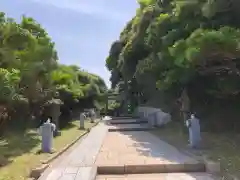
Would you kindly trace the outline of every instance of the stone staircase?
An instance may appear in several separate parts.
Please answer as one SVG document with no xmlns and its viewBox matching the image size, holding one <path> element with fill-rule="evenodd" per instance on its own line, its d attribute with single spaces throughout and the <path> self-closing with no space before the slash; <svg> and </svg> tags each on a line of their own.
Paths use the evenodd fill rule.
<svg viewBox="0 0 240 180">
<path fill-rule="evenodd" d="M 52 167 L 50 171 L 40 177 L 39 180 L 124 180 L 171 180 L 175 179 L 184 180 L 212 180 L 216 178 L 212 175 L 206 172 L 206 164 L 179 152 L 177 149 L 163 141 L 149 132 L 153 128 L 147 123 L 129 123 L 132 122 L 139 122 L 139 120 L 135 118 L 111 119 L 107 118 L 108 122 L 100 124 L 92 129 L 89 134 L 81 140 L 81 143 L 75 145 L 73 150 L 66 155 L 62 161 Z M 138 130 L 144 127 L 149 129 L 147 130 Z"/>
<path fill-rule="evenodd" d="M 157 137 L 148 132 L 153 129 L 148 123 L 139 121 L 139 119 L 129 118 L 114 118 L 108 122 L 108 132 L 104 140 L 95 162 L 97 169 L 97 175 L 96 180 L 155 180 L 166 179 L 170 180 L 174 179 L 187 180 L 211 180 L 216 179 L 216 177 L 206 172 L 205 163 L 188 156 L 181 153 L 174 147 L 162 141 Z"/>
</svg>

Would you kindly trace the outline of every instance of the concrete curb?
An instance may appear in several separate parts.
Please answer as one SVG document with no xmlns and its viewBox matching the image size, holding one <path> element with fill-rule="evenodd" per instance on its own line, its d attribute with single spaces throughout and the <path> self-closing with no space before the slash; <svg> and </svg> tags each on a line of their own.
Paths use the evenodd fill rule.
<svg viewBox="0 0 240 180">
<path fill-rule="evenodd" d="M 31 170 L 30 174 L 30 178 L 38 179 L 44 170 L 45 171 L 49 166 L 49 164 L 43 164 L 39 166 L 38 167 Z"/>
<path fill-rule="evenodd" d="M 182 164 L 154 164 L 130 165 L 126 165 L 110 166 L 112 165 L 106 166 L 98 166 L 98 174 L 105 174 L 103 175 L 110 174 L 140 174 L 159 173 L 171 173 L 190 172 L 205 172 L 205 164 L 201 163 L 184 163 Z"/>
<path fill-rule="evenodd" d="M 30 173 L 30 177 L 36 179 L 38 179 L 41 175 L 50 165 L 50 163 L 56 159 L 65 152 L 71 147 L 79 140 L 84 136 L 90 132 L 92 128 L 94 128 L 96 126 L 101 122 L 99 121 L 94 125 L 92 126 L 90 130 L 89 129 L 74 140 L 70 143 L 65 146 L 59 151 L 55 154 L 49 158 L 45 160 L 41 161 L 41 165 L 40 165 L 37 167 L 32 169 Z"/>
<path fill-rule="evenodd" d="M 215 173 L 220 173 L 221 171 L 221 169 L 220 162 L 217 162 L 210 160 L 205 156 L 203 156 L 203 160 L 205 165 L 206 171 L 207 172 L 217 174 Z"/>
<path fill-rule="evenodd" d="M 222 177 L 223 180 L 239 180 L 239 178 L 232 174 L 230 174 L 226 172 L 222 172 L 221 170 L 221 166 L 220 162 L 213 161 L 208 158 L 205 156 L 203 156 L 203 161 L 205 165 L 206 171 L 206 172 L 217 175 L 217 176 Z"/>
</svg>

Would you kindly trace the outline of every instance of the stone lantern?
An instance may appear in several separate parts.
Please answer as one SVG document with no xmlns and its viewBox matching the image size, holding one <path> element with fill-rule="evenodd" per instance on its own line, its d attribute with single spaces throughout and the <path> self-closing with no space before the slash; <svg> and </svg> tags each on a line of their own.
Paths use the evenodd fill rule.
<svg viewBox="0 0 240 180">
<path fill-rule="evenodd" d="M 52 122 L 54 123 L 56 127 L 54 132 L 54 136 L 57 136 L 61 134 L 59 130 L 59 118 L 61 114 L 61 110 L 60 109 L 62 102 L 60 99 L 53 99 L 49 101 L 48 102 L 48 106 L 50 111 L 49 112 L 50 117 L 52 118 Z"/>
</svg>

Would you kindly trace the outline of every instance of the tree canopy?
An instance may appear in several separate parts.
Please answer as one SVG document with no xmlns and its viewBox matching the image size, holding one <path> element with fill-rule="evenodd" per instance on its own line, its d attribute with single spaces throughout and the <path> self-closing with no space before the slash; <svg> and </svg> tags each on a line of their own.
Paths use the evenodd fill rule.
<svg viewBox="0 0 240 180">
<path fill-rule="evenodd" d="M 173 103 L 168 100 L 172 97 L 175 101 L 184 89 L 187 89 L 192 103 L 191 107 L 193 111 L 202 112 L 198 107 L 203 106 L 208 107 L 224 102 L 224 106 L 231 105 L 239 100 L 240 86 L 239 70 L 240 44 L 240 18 L 239 14 L 240 2 L 237 0 L 193 0 L 189 1 L 185 0 L 138 0 L 139 7 L 136 11 L 136 15 L 128 22 L 117 40 L 113 43 L 106 61 L 106 65 L 111 73 L 112 88 L 116 87 L 120 84 L 125 82 L 128 86 L 128 94 L 136 99 L 140 99 L 140 103 L 149 103 L 153 105 L 159 106 L 161 101 L 165 98 L 164 104 L 169 105 L 168 111 L 172 111 Z M 153 103 L 152 100 L 157 100 L 156 96 L 160 96 L 159 102 Z"/>
<path fill-rule="evenodd" d="M 83 107 L 82 101 L 87 101 L 89 106 L 94 107 L 102 101 L 102 97 L 107 88 L 103 80 L 99 76 L 89 73 L 74 65 L 70 66 L 60 64 L 54 42 L 51 39 L 45 29 L 32 18 L 23 16 L 20 23 L 18 23 L 11 18 L 6 17 L 4 13 L 0 13 L 0 104 L 2 108 L 9 113 L 8 118 L 12 117 L 13 119 L 14 114 L 24 113 L 29 115 L 39 113 L 44 104 L 55 99 L 59 99 L 63 104 L 68 105 L 68 110 L 70 110 L 77 105 Z M 6 121 L 1 119 L 1 123 Z M 92 97 L 96 98 L 94 101 Z"/>
</svg>

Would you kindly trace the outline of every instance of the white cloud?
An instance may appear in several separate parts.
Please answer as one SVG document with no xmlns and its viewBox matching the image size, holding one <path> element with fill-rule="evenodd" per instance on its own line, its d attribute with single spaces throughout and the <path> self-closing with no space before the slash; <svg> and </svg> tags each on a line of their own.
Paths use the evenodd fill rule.
<svg viewBox="0 0 240 180">
<path fill-rule="evenodd" d="M 132 15 L 125 12 L 119 11 L 118 11 L 115 9 L 110 7 L 105 3 L 103 1 L 79 0 L 60 0 L 62 1 L 56 0 L 32 0 L 35 2 L 43 4 L 51 5 L 58 8 L 66 9 L 85 14 L 96 16 L 101 18 L 124 22 L 129 19 Z"/>
</svg>

